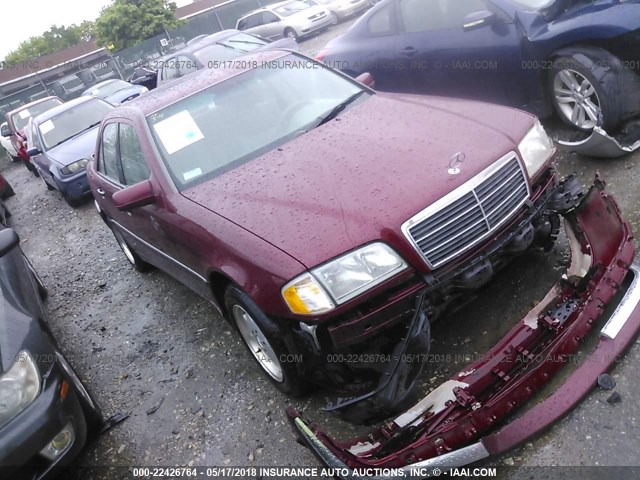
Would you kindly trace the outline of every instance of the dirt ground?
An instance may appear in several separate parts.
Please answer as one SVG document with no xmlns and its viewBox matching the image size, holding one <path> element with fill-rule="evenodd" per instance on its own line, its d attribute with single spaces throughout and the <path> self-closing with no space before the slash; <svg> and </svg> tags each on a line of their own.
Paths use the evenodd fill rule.
<svg viewBox="0 0 640 480">
<path fill-rule="evenodd" d="M 7 203 L 13 214 L 11 225 L 20 234 L 23 248 L 49 288 L 50 324 L 64 352 L 95 396 L 106 417 L 118 412 L 130 412 L 130 417 L 88 447 L 75 463 L 90 466 L 124 465 L 307 466 L 319 465 L 311 453 L 294 442 L 283 413 L 290 401 L 341 438 L 362 431 L 321 411 L 329 398 L 320 392 L 303 400 L 293 400 L 275 390 L 255 366 L 235 332 L 206 302 L 159 270 L 142 275 L 131 268 L 90 202 L 75 210 L 68 207 L 58 193 L 49 191 L 21 165 L 2 160 L 1 168 L 17 193 Z M 605 402 L 611 392 L 595 389 L 581 405 L 542 436 L 503 457 L 491 460 L 485 465 L 515 465 L 508 473 L 511 478 L 534 478 L 526 466 L 640 465 L 640 344 L 638 340 L 613 372 L 623 402 L 613 405 Z M 563 271 L 566 254 L 562 240 L 550 254 L 529 253 L 502 273 L 465 308 L 433 327 L 434 351 L 481 353 L 542 297 Z M 640 154 L 613 161 L 587 159 L 562 151 L 557 157 L 560 173 L 577 172 L 584 183 L 590 183 L 596 170 L 601 172 L 636 231 L 640 231 Z M 424 372 L 422 390 L 456 366 L 442 365 Z M 327 41 L 316 37 L 304 49 L 311 51 Z M 552 136 L 565 135 L 564 129 L 548 124 Z M 105 472 L 95 478 L 123 478 L 115 474 Z M 154 414 L 146 413 L 162 401 Z"/>
</svg>

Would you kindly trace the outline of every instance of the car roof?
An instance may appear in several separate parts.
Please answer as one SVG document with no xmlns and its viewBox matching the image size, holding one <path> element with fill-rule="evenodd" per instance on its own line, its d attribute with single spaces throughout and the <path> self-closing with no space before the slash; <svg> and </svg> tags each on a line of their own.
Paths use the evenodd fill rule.
<svg viewBox="0 0 640 480">
<path fill-rule="evenodd" d="M 205 68 L 192 73 L 185 77 L 163 84 L 147 93 L 130 101 L 111 112 L 105 117 L 118 116 L 126 111 L 137 114 L 141 114 L 145 117 L 184 98 L 249 70 L 253 64 L 273 61 L 292 54 L 304 57 L 299 53 L 283 49 L 272 49 L 247 54 L 242 56 L 243 62 L 229 62 L 229 66 L 242 67 L 238 68 L 211 69 Z"/>
<path fill-rule="evenodd" d="M 222 31 L 209 35 L 183 48 L 165 56 L 162 58 L 169 58 L 179 54 L 186 53 L 192 53 L 208 45 L 213 44 L 220 41 L 230 37 L 234 35 L 243 33 L 245 33 L 235 29 L 227 29 Z"/>
<path fill-rule="evenodd" d="M 92 86 L 85 90 L 81 95 L 85 95 L 96 89 L 99 89 L 109 84 L 116 82 L 120 82 L 129 83 L 124 80 L 122 80 L 118 78 L 114 79 L 111 79 L 103 81 Z"/>
<path fill-rule="evenodd" d="M 61 113 L 75 107 L 75 106 L 91 101 L 104 101 L 97 97 L 89 96 L 80 96 L 80 97 L 70 100 L 64 103 L 46 111 L 41 114 L 31 119 L 36 123 L 40 123 L 54 117 L 60 113 Z"/>
<path fill-rule="evenodd" d="M 55 96 L 50 96 L 43 98 L 23 105 L 12 110 L 6 113 L 9 117 L 13 116 L 13 115 L 22 110 L 29 108 L 33 106 L 47 101 L 53 99 L 57 99 L 61 101 L 62 101 L 59 97 Z"/>
</svg>

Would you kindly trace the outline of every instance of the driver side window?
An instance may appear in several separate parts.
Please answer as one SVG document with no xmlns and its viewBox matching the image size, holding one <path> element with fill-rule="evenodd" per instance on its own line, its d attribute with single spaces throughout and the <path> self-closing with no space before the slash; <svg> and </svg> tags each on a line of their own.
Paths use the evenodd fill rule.
<svg viewBox="0 0 640 480">
<path fill-rule="evenodd" d="M 119 134 L 120 144 L 120 152 L 121 162 L 125 185 L 133 185 L 148 179 L 150 174 L 138 136 L 135 130 L 131 125 L 125 124 L 120 124 L 120 130 Z"/>
</svg>

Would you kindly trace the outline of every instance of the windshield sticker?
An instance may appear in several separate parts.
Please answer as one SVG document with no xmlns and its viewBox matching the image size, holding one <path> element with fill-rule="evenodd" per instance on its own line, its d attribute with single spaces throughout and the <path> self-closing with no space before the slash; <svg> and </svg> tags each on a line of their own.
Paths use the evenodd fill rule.
<svg viewBox="0 0 640 480">
<path fill-rule="evenodd" d="M 55 128 L 53 123 L 52 120 L 48 120 L 46 121 L 40 125 L 40 130 L 42 135 L 45 135 L 51 131 Z"/>
<path fill-rule="evenodd" d="M 154 125 L 154 128 L 164 147 L 168 154 L 172 154 L 200 140 L 204 139 L 204 136 L 188 111 L 184 110 Z"/>
<path fill-rule="evenodd" d="M 183 173 L 183 177 L 184 181 L 188 181 L 192 179 L 202 175 L 202 170 L 201 168 L 197 168 Z"/>
<path fill-rule="evenodd" d="M 29 110 L 27 109 L 25 109 L 18 112 L 19 117 L 24 120 L 25 119 L 29 118 L 31 116 Z"/>
</svg>

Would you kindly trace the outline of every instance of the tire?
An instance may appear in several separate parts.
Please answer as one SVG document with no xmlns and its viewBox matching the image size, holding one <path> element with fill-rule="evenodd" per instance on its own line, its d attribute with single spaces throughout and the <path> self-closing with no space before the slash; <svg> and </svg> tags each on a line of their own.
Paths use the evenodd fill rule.
<svg viewBox="0 0 640 480">
<path fill-rule="evenodd" d="M 297 362 L 283 362 L 279 360 L 285 356 L 295 356 L 297 352 L 292 351 L 287 345 L 285 339 L 285 332 L 275 322 L 265 315 L 249 296 L 235 286 L 230 286 L 225 293 L 224 301 L 229 321 L 238 331 L 245 345 L 260 368 L 277 388 L 284 393 L 296 396 L 300 396 L 308 390 L 308 386 L 298 372 Z"/>
<path fill-rule="evenodd" d="M 284 37 L 287 38 L 291 38 L 294 40 L 298 41 L 298 37 L 299 38 L 296 32 L 291 28 L 286 28 L 284 31 Z"/>
<path fill-rule="evenodd" d="M 40 177 L 47 190 L 51 191 L 52 190 L 56 190 L 50 184 L 46 182 L 44 174 L 41 174 Z"/>
<path fill-rule="evenodd" d="M 144 273 L 154 268 L 150 264 L 141 259 L 129 246 L 124 238 L 120 232 L 119 232 L 109 224 L 112 232 L 115 238 L 123 253 L 129 262 L 133 267 L 136 271 Z"/>
<path fill-rule="evenodd" d="M 556 58 L 552 65 L 548 81 L 548 91 L 555 110 L 565 124 L 583 131 L 590 131 L 599 124 L 604 130 L 613 130 L 620 124 L 624 111 L 621 83 L 625 74 L 624 69 L 609 68 L 603 75 L 600 71 L 604 62 L 610 63 L 609 55 L 604 55 L 596 50 L 592 52 L 585 50 L 585 53 L 576 53 L 571 56 L 563 56 Z"/>
</svg>

